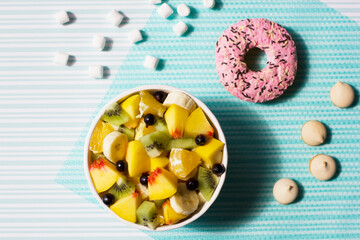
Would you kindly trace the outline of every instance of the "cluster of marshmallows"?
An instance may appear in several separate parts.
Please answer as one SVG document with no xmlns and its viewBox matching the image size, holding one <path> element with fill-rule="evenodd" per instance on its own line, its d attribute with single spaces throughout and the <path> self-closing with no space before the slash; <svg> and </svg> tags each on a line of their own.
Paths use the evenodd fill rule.
<svg viewBox="0 0 360 240">
<path fill-rule="evenodd" d="M 106 20 L 115 27 L 118 27 L 123 21 L 124 17 L 121 13 L 116 10 L 111 10 L 106 16 Z M 107 40 L 103 35 L 95 34 L 92 39 L 92 45 L 96 50 L 102 51 L 105 49 Z M 89 76 L 93 78 L 103 78 L 104 74 L 104 69 L 102 65 L 89 65 Z M 69 54 L 62 52 L 56 52 L 54 59 L 54 63 L 60 65 L 64 66 L 69 64 L 68 63 L 70 56 Z M 64 25 L 70 22 L 70 18 L 68 13 L 63 10 L 55 13 L 55 19 L 59 24 Z M 143 39 L 142 36 L 141 31 L 137 29 L 133 29 L 129 34 L 129 40 L 133 43 L 139 42 Z"/>
<path fill-rule="evenodd" d="M 124 18 L 123 14 L 116 10 L 112 10 L 105 16 L 108 22 L 115 27 L 118 27 L 122 22 Z M 92 42 L 92 46 L 97 50 L 102 51 L 105 49 L 107 40 L 104 36 L 97 34 L 93 36 Z M 166 3 L 164 3 L 158 7 L 156 11 L 162 18 L 166 19 L 174 13 L 173 8 Z M 99 65 L 90 65 L 89 68 L 89 76 L 93 78 L 103 78 L 104 73 L 103 66 Z M 146 55 L 143 66 L 148 69 L 152 70 L 156 70 L 159 62 L 158 58 L 150 55 Z M 68 65 L 70 54 L 63 52 L 56 52 L 54 59 L 54 63 L 58 65 Z M 188 26 L 184 21 L 180 21 L 173 26 L 173 31 L 177 36 L 181 36 L 188 31 Z M 70 22 L 70 18 L 68 12 L 63 10 L 56 13 L 55 16 L 56 21 L 61 25 L 64 25 Z M 137 43 L 143 40 L 142 34 L 140 30 L 136 29 L 130 31 L 128 35 L 129 40 L 133 43 Z M 186 17 L 190 15 L 191 11 L 190 7 L 183 3 L 177 6 L 177 11 L 178 15 L 182 17 Z M 209 8 L 213 8 L 215 5 L 215 0 L 203 0 L 204 7 Z M 161 4 L 161 0 L 148 0 L 152 4 Z"/>
</svg>

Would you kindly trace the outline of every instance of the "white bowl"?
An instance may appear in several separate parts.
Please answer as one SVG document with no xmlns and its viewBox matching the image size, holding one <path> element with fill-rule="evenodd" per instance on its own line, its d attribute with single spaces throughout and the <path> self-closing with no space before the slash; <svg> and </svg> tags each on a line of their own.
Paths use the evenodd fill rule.
<svg viewBox="0 0 360 240">
<path fill-rule="evenodd" d="M 210 206 L 211 206 L 218 196 L 224 183 L 226 175 L 226 171 L 221 175 L 220 180 L 216 189 L 210 201 L 205 203 L 200 210 L 199 210 L 189 218 L 172 225 L 164 225 L 159 227 L 154 230 L 148 228 L 139 224 L 129 222 L 121 218 L 117 215 L 107 206 L 103 202 L 99 195 L 96 191 L 93 184 L 89 171 L 89 160 L 90 162 L 89 153 L 90 155 L 89 147 L 89 143 L 94 129 L 97 123 L 100 119 L 107 108 L 113 103 L 118 101 L 122 101 L 132 95 L 136 94 L 142 90 L 154 91 L 159 90 L 166 92 L 170 92 L 177 91 L 182 92 L 190 96 L 196 103 L 204 112 L 207 116 L 215 130 L 214 136 L 224 143 L 222 163 L 227 170 L 228 160 L 228 155 L 226 141 L 224 134 L 218 121 L 211 111 L 209 109 L 203 102 L 187 92 L 178 88 L 173 87 L 164 85 L 144 85 L 123 92 L 117 96 L 113 99 L 101 109 L 93 121 L 91 125 L 85 141 L 84 150 L 84 168 L 86 177 L 90 188 L 93 194 L 100 204 L 105 209 L 112 215 L 117 218 L 122 222 L 136 228 L 141 230 L 156 231 L 165 231 L 175 229 L 186 225 L 194 221 L 206 212 Z"/>
</svg>

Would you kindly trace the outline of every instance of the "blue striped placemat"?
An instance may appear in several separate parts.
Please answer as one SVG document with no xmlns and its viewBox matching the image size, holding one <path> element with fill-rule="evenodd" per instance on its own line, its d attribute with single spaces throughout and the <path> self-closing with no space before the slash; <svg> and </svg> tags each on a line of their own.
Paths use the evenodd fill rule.
<svg viewBox="0 0 360 240">
<path fill-rule="evenodd" d="M 227 179 L 218 199 L 205 215 L 190 225 L 173 231 L 157 233 L 147 232 L 151 237 L 158 239 L 237 239 L 241 238 L 262 239 L 302 239 L 359 238 L 360 234 L 360 124 L 359 105 L 346 109 L 339 109 L 333 106 L 329 98 L 329 92 L 332 85 L 339 81 L 344 81 L 352 85 L 358 93 L 360 74 L 359 62 L 360 44 L 360 28 L 356 23 L 321 2 L 313 0 L 292 1 L 280 0 L 236 0 L 218 1 L 216 8 L 211 10 L 203 8 L 201 1 L 171 0 L 168 4 L 175 6 L 182 2 L 189 4 L 193 10 L 191 18 L 181 18 L 175 15 L 169 20 L 162 19 L 154 11 L 144 30 L 148 40 L 133 47 L 120 69 L 106 96 L 98 108 L 102 107 L 106 102 L 125 89 L 146 84 L 166 84 L 187 90 L 204 101 L 218 118 L 227 138 L 229 153 L 229 163 Z M 220 84 L 216 73 L 214 56 L 215 44 L 220 34 L 230 25 L 241 19 L 263 17 L 277 22 L 288 30 L 296 43 L 299 61 L 298 71 L 295 83 L 279 99 L 263 104 L 254 104 L 241 101 L 227 93 Z M 82 148 L 86 131 L 84 131 L 58 176 L 57 181 L 90 201 L 95 201 L 88 189 L 82 167 Z M 308 163 L 311 157 L 319 153 L 329 154 L 338 160 L 340 168 L 337 177 L 331 181 L 321 182 L 312 177 L 308 169 Z M 277 204 L 272 196 L 272 186 L 281 177 L 288 177 L 298 181 L 301 191 L 301 197 L 296 204 L 285 206 Z M 324 122 L 329 127 L 330 137 L 327 143 L 319 147 L 309 147 L 300 140 L 300 129 L 303 123 L 314 119 Z M 160 69 L 155 72 L 144 69 L 142 65 L 146 53 L 162 59 Z M 172 26 L 180 19 L 189 24 L 190 30 L 186 36 L 178 37 L 172 32 Z"/>
</svg>

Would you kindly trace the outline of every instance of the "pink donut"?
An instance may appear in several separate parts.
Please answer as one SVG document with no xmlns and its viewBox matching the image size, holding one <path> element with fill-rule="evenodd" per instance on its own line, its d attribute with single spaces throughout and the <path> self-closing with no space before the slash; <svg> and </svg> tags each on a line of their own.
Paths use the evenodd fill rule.
<svg viewBox="0 0 360 240">
<path fill-rule="evenodd" d="M 236 23 L 226 30 L 219 39 L 216 45 L 216 65 L 220 80 L 225 89 L 235 96 L 242 100 L 253 102 L 263 102 L 271 100 L 280 96 L 293 83 L 297 69 L 297 61 L 296 46 L 289 33 L 280 25 L 266 19 L 246 19 Z M 260 71 L 253 71 L 249 69 L 244 61 L 245 55 L 250 49 L 256 47 L 264 51 L 267 56 L 267 66 Z"/>
</svg>

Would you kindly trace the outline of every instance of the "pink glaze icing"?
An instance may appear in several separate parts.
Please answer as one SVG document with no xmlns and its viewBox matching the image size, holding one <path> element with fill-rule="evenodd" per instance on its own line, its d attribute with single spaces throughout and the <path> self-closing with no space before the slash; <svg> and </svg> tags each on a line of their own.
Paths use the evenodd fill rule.
<svg viewBox="0 0 360 240">
<path fill-rule="evenodd" d="M 222 84 L 230 93 L 242 100 L 253 102 L 263 102 L 271 100 L 281 95 L 293 83 L 297 69 L 297 61 L 296 46 L 289 33 L 280 25 L 266 19 L 246 19 L 236 23 L 226 30 L 218 40 L 215 54 L 217 70 Z M 260 71 L 253 71 L 249 69 L 244 61 L 245 54 L 254 47 L 264 50 L 267 56 L 267 66 Z"/>
</svg>

